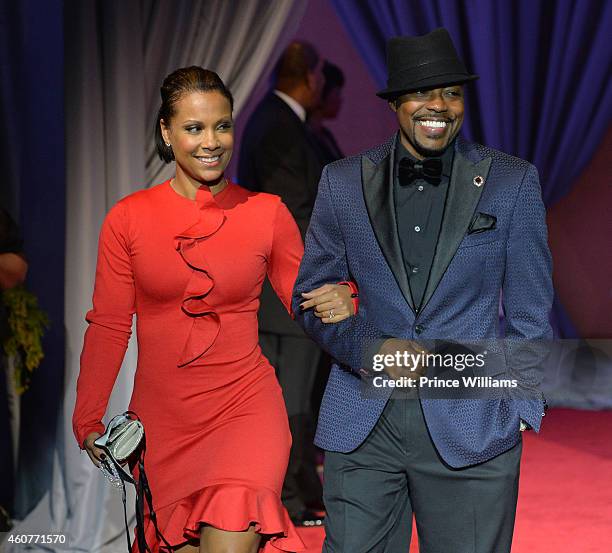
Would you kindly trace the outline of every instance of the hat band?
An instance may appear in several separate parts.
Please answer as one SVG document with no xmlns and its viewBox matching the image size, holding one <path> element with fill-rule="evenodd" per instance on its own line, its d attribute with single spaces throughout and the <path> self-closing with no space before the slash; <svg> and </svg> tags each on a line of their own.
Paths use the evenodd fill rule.
<svg viewBox="0 0 612 553">
<path fill-rule="evenodd" d="M 447 74 L 463 75 L 470 77 L 464 65 L 455 58 L 448 58 L 424 63 L 414 66 L 393 70 L 389 76 L 388 83 L 388 88 L 395 88 L 399 86 L 406 86 L 406 84 L 416 83 Z"/>
</svg>

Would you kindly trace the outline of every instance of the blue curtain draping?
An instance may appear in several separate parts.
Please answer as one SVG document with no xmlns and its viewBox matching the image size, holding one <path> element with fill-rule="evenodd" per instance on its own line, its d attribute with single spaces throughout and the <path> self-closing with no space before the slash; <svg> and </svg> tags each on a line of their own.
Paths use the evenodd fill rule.
<svg viewBox="0 0 612 553">
<path fill-rule="evenodd" d="M 612 71 L 612 50 L 609 39 L 612 22 L 612 2 L 605 0 L 470 0 L 332 0 L 336 10 L 379 86 L 383 88 L 386 83 L 385 45 L 388 37 L 402 35 L 422 35 L 440 26 L 448 29 L 469 70 L 480 75 L 480 80 L 469 86 L 464 131 L 468 138 L 530 161 L 539 168 L 545 204 L 549 206 L 565 195 L 600 143 L 612 117 L 612 89 L 609 84 Z"/>
<path fill-rule="evenodd" d="M 51 484 L 53 452 L 56 441 L 56 421 L 61 408 L 64 374 L 65 347 L 64 314 L 65 168 L 63 73 L 64 36 L 62 0 L 12 2 L 0 0 L 0 162 L 3 172 L 0 188 L 0 200 L 20 224 L 29 268 L 26 286 L 38 296 L 39 305 L 48 315 L 51 324 L 43 339 L 44 359 L 35 372 L 30 389 L 20 398 L 18 470 L 14 501 L 13 497 L 14 475 L 3 471 L 0 481 L 0 496 L 5 507 L 16 516 L 22 516 L 32 508 Z M 12 454 L 10 447 L 0 449 L 0 465 L 4 466 Z M 0 420 L 0 441 L 8 444 L 6 420 Z M 0 378 L 6 378 L 0 363 Z M 0 402 L 6 403 L 7 398 L 0 394 Z"/>
</svg>

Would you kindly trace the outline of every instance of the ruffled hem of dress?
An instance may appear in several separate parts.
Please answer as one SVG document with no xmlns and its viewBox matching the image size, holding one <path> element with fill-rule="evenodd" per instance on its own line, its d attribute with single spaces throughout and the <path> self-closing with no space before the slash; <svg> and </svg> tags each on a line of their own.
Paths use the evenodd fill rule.
<svg viewBox="0 0 612 553">
<path fill-rule="evenodd" d="M 227 531 L 244 531 L 253 524 L 257 533 L 263 536 L 260 553 L 296 552 L 306 549 L 277 494 L 265 488 L 255 488 L 240 484 L 218 484 L 203 488 L 186 497 L 156 511 L 158 527 L 164 537 L 173 548 L 184 544 L 190 539 L 198 539 L 203 524 Z M 147 515 L 145 525 L 146 539 L 153 553 L 166 553 L 169 549 L 157 540 L 155 529 Z M 132 552 L 138 553 L 137 545 L 135 542 Z"/>
</svg>

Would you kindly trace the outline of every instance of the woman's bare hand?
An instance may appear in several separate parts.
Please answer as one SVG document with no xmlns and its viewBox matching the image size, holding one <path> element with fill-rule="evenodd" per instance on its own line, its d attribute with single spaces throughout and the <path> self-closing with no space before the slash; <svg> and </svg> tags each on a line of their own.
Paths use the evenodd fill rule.
<svg viewBox="0 0 612 553">
<path fill-rule="evenodd" d="M 321 322 L 326 324 L 339 322 L 344 320 L 355 314 L 353 302 L 351 296 L 352 292 L 350 287 L 346 285 L 330 284 L 326 284 L 308 292 L 302 293 L 302 297 L 306 299 L 300 306 L 304 310 L 312 308 L 315 316 L 321 319 Z"/>
<path fill-rule="evenodd" d="M 94 445 L 94 441 L 101 435 L 97 432 L 93 432 L 88 435 L 84 441 L 84 448 L 93 463 L 98 467 L 100 466 L 100 462 L 105 459 L 105 454 L 102 449 L 99 448 Z"/>
</svg>

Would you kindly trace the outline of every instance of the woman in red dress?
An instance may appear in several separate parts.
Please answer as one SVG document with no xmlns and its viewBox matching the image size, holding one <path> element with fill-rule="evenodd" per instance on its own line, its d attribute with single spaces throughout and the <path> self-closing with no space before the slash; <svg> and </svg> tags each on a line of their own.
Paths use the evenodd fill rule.
<svg viewBox="0 0 612 553">
<path fill-rule="evenodd" d="M 177 552 L 240 553 L 291 551 L 305 549 L 279 499 L 291 442 L 282 394 L 273 370 L 258 346 L 257 317 L 261 287 L 266 275 L 288 310 L 303 247 L 298 228 L 278 196 L 247 191 L 223 177 L 233 150 L 232 96 L 216 73 L 195 67 L 176 70 L 163 81 L 157 149 L 164 161 L 176 160 L 176 177 L 164 183 L 132 194 L 118 202 L 107 215 L 101 230 L 92 310 L 85 315 L 89 324 L 84 341 L 73 422 L 76 439 L 97 466 L 102 452 L 92 443 L 105 429 L 101 421 L 130 337 L 133 314 L 137 315 L 138 364 L 129 409 L 137 412 L 147 432 L 146 466 L 159 528 Z M 353 313 L 348 286 L 326 285 L 316 290 L 312 301 L 324 323 L 341 321 Z M 153 552 L 161 550 L 151 521 L 145 517 L 145 534 Z"/>
</svg>

